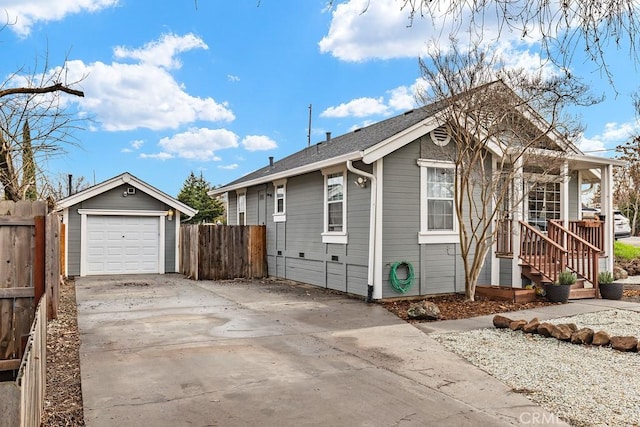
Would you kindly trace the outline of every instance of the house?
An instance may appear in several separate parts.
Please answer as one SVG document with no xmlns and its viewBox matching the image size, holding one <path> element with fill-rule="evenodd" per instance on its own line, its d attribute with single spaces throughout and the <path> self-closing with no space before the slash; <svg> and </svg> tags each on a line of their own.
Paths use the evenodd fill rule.
<svg viewBox="0 0 640 427">
<path fill-rule="evenodd" d="M 61 213 L 63 222 L 66 226 L 65 241 L 65 270 L 67 276 L 78 276 L 116 274 L 137 274 L 179 272 L 178 258 L 179 228 L 181 219 L 193 217 L 197 211 L 126 172 L 58 201 L 56 210 Z"/>
<path fill-rule="evenodd" d="M 466 288 L 456 213 L 451 202 L 455 178 L 451 159 L 456 145 L 441 118 L 448 104 L 440 102 L 425 106 L 334 138 L 327 132 L 327 139 L 275 162 L 270 157 L 268 165 L 210 192 L 211 196 L 227 195 L 227 224 L 266 224 L 269 275 L 376 299 L 460 292 Z M 479 275 L 478 284 L 521 287 L 530 282 L 543 283 L 555 280 L 559 269 L 570 268 L 577 272 L 591 289 L 582 291 L 579 297 L 596 297 L 597 270 L 613 268 L 612 199 L 612 169 L 619 161 L 585 154 L 560 136 L 553 134 L 548 139 L 547 148 L 536 149 L 536 153 L 562 154 L 562 162 L 555 176 L 536 178 L 535 169 L 522 163 L 509 166 L 515 169 L 514 192 L 523 194 L 508 216 L 493 222 L 495 238 Z M 583 184 L 594 182 L 601 184 L 601 203 L 606 220 L 595 227 L 581 222 L 581 196 Z M 491 142 L 497 148 L 489 153 L 490 167 L 498 168 L 501 152 L 499 140 Z M 524 107 L 518 114 L 535 124 L 542 119 Z M 398 265 L 410 283 L 398 293 Z M 409 267 L 413 270 L 413 277 L 408 277 Z"/>
</svg>

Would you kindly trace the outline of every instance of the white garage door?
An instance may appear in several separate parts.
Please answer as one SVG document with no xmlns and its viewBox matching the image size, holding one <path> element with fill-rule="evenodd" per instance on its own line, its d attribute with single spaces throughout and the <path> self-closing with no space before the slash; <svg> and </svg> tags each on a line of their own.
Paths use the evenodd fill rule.
<svg viewBox="0 0 640 427">
<path fill-rule="evenodd" d="M 159 273 L 159 217 L 151 216 L 109 216 L 89 215 L 87 219 L 86 275 L 113 274 L 128 274 Z"/>
</svg>

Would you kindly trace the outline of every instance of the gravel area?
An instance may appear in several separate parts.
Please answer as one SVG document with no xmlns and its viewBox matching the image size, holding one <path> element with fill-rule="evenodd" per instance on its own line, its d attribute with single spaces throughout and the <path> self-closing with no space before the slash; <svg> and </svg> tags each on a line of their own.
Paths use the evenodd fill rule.
<svg viewBox="0 0 640 427">
<path fill-rule="evenodd" d="M 483 329 L 472 331 L 430 335 L 447 348 L 505 383 L 516 392 L 522 393 L 574 426 L 640 426 L 640 353 L 624 353 L 605 347 L 586 346 L 576 345 L 537 335 L 501 329 Z M 574 323 L 579 327 L 590 327 L 595 331 L 604 330 L 611 335 L 629 335 L 640 337 L 640 313 L 623 310 L 612 310 L 555 319 L 549 323 Z"/>
</svg>

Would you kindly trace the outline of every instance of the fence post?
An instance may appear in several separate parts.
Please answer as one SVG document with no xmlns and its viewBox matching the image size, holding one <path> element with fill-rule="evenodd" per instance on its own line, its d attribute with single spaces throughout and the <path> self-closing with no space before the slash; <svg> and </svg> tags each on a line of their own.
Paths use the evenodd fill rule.
<svg viewBox="0 0 640 427">
<path fill-rule="evenodd" d="M 37 305 L 45 291 L 45 250 L 46 252 L 45 243 L 45 235 L 46 231 L 45 224 L 45 216 L 37 216 L 34 218 L 35 224 L 35 245 L 34 252 L 33 275 L 33 283 L 35 294 L 34 307 Z"/>
</svg>

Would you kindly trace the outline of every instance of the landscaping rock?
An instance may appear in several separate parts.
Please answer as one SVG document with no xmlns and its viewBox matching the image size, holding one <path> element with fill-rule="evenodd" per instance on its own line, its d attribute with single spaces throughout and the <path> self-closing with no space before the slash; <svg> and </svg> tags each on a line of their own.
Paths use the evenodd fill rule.
<svg viewBox="0 0 640 427">
<path fill-rule="evenodd" d="M 594 332 L 591 328 L 583 328 L 574 332 L 571 336 L 571 343 L 576 344 L 586 344 L 588 345 L 592 343 Z"/>
<path fill-rule="evenodd" d="M 409 319 L 418 320 L 439 320 L 441 316 L 440 311 L 438 307 L 435 303 L 425 300 L 411 305 L 407 311 L 407 315 Z"/>
<path fill-rule="evenodd" d="M 540 322 L 538 318 L 534 318 L 529 322 L 525 325 L 524 325 L 522 329 L 524 333 L 537 333 L 537 329 L 540 324 Z"/>
<path fill-rule="evenodd" d="M 626 352 L 633 351 L 637 351 L 638 341 L 637 337 L 629 336 L 614 336 L 610 338 L 610 343 L 613 349 L 620 351 Z"/>
<path fill-rule="evenodd" d="M 549 337 L 553 336 L 553 332 L 557 329 L 557 326 L 546 322 L 542 322 L 544 323 L 540 323 L 537 329 L 538 334 L 539 334 L 545 337 Z"/>
<path fill-rule="evenodd" d="M 493 323 L 494 327 L 502 329 L 509 328 L 510 324 L 513 320 L 501 315 L 495 315 L 493 318 Z"/>
<path fill-rule="evenodd" d="M 514 331 L 520 330 L 524 329 L 523 328 L 527 323 L 527 321 L 525 320 L 515 320 L 517 321 L 513 321 L 509 324 L 509 328 Z"/>
<path fill-rule="evenodd" d="M 592 345 L 603 346 L 607 346 L 610 342 L 610 335 L 605 331 L 599 331 L 593 334 Z"/>
<path fill-rule="evenodd" d="M 626 279 L 628 278 L 628 274 L 626 270 L 619 266 L 614 266 L 613 271 L 614 280 L 619 280 Z"/>
<path fill-rule="evenodd" d="M 560 324 L 555 326 L 557 327 L 551 330 L 551 336 L 559 340 L 564 341 L 569 341 L 574 331 L 569 324 Z"/>
</svg>

